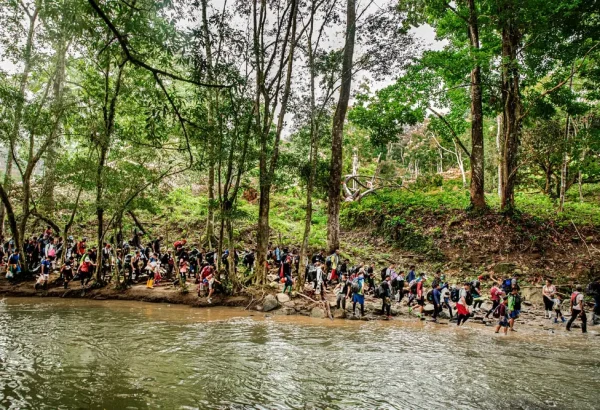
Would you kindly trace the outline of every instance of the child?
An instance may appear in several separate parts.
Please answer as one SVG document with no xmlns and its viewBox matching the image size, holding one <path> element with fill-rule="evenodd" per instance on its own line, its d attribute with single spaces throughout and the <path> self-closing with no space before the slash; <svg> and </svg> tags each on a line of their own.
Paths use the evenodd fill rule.
<svg viewBox="0 0 600 410">
<path fill-rule="evenodd" d="M 504 296 L 500 305 L 494 311 L 493 316 L 500 319 L 495 329 L 495 333 L 499 333 L 500 328 L 503 327 L 504 329 L 503 331 L 506 336 L 509 326 L 507 311 L 507 305 L 508 297 Z"/>
<path fill-rule="evenodd" d="M 556 316 L 554 320 L 554 323 L 558 323 L 559 316 L 563 324 L 566 321 L 561 311 L 561 300 L 559 296 L 555 293 L 554 295 L 554 299 L 552 299 L 553 303 L 553 309 L 555 312 Z"/>
</svg>

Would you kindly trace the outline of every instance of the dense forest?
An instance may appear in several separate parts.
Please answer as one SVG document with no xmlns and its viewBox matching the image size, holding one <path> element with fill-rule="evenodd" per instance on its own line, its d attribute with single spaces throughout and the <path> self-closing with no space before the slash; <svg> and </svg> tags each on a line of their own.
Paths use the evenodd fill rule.
<svg viewBox="0 0 600 410">
<path fill-rule="evenodd" d="M 455 223 L 446 217 L 444 227 L 407 216 L 406 206 L 459 210 L 468 218 L 486 218 L 481 226 L 490 232 L 501 223 L 520 233 L 519 221 L 543 224 L 542 232 L 557 231 L 555 241 L 576 237 L 586 245 L 588 259 L 598 258 L 600 207 L 600 2 L 591 0 L 181 0 L 2 0 L 0 14 L 2 64 L 0 68 L 0 138 L 2 162 L 0 234 L 18 247 L 49 225 L 57 237 L 90 235 L 94 244 L 129 236 L 134 226 L 145 232 L 147 240 L 162 234 L 170 243 L 183 237 L 193 238 L 195 246 L 218 250 L 255 247 L 257 266 L 254 282 L 266 282 L 265 260 L 270 242 L 297 245 L 301 263 L 314 248 L 350 250 L 349 240 L 341 238 L 340 229 L 379 223 L 397 245 L 439 259 L 431 249 L 431 239 Z M 420 224 L 430 224 L 427 233 L 418 233 Z M 229 280 L 235 288 L 240 278 L 232 274 Z M 383 212 L 396 212 L 383 222 Z M 503 247 L 489 243 L 500 254 Z"/>
</svg>

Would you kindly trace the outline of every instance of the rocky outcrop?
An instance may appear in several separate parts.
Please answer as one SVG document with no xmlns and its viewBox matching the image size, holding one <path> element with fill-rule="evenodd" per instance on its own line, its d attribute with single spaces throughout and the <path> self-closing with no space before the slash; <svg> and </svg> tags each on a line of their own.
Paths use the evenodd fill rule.
<svg viewBox="0 0 600 410">
<path fill-rule="evenodd" d="M 264 312 L 268 312 L 275 309 L 279 306 L 279 303 L 277 299 L 274 295 L 270 294 L 266 296 L 265 297 L 263 304 L 263 310 Z"/>
</svg>

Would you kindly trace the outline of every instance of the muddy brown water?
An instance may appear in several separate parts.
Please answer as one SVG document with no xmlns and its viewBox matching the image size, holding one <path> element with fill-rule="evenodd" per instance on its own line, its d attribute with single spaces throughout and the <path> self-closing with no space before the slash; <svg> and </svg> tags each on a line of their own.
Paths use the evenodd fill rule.
<svg viewBox="0 0 600 410">
<path fill-rule="evenodd" d="M 450 408 L 497 409 L 512 408 L 535 409 L 557 408 L 600 409 L 600 339 L 595 328 L 587 335 L 559 331 L 548 333 L 522 331 L 508 336 L 494 335 L 491 329 L 475 325 L 460 329 L 426 323 L 333 321 L 285 316 L 268 316 L 233 308 L 200 309 L 182 306 L 133 302 L 17 298 L 6 298 L 0 302 L 0 408 L 73 409 L 187 409 L 258 408 L 263 409 L 296 408 L 419 409 Z"/>
</svg>

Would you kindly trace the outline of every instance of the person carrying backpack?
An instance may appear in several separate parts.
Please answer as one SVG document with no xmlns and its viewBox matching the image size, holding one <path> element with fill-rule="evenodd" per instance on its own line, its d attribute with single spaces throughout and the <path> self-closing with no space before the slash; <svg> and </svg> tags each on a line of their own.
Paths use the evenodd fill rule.
<svg viewBox="0 0 600 410">
<path fill-rule="evenodd" d="M 417 280 L 416 293 L 416 298 L 417 304 L 419 307 L 419 312 L 417 315 L 418 319 L 423 319 L 425 300 L 424 287 L 424 283 L 426 280 L 426 276 L 424 275 L 420 276 Z"/>
<path fill-rule="evenodd" d="M 338 269 L 340 264 L 340 260 L 339 251 L 337 248 L 328 259 L 330 260 L 330 273 L 328 279 L 330 283 L 335 282 L 338 280 Z"/>
<path fill-rule="evenodd" d="M 364 289 L 365 285 L 364 276 L 364 270 L 360 270 L 357 278 L 353 282 L 352 286 L 353 296 L 353 315 L 356 316 L 356 303 L 360 304 L 361 310 L 361 317 L 364 316 Z"/>
<path fill-rule="evenodd" d="M 587 333 L 587 319 L 585 311 L 584 300 L 584 295 L 582 292 L 582 286 L 578 284 L 576 287 L 576 291 L 573 292 L 570 299 L 571 313 L 571 317 L 567 323 L 566 328 L 567 332 L 571 330 L 572 323 L 574 322 L 576 318 L 580 316 L 582 321 L 582 333 Z"/>
<path fill-rule="evenodd" d="M 68 258 L 62 266 L 60 271 L 63 279 L 63 285 L 64 289 L 68 289 L 68 283 L 72 280 L 74 276 L 73 273 L 74 257 L 72 256 Z"/>
<path fill-rule="evenodd" d="M 382 300 L 382 314 L 385 315 L 389 320 L 391 317 L 391 298 L 392 294 L 391 285 L 391 275 L 387 275 L 381 285 L 382 290 L 380 293 Z"/>
<path fill-rule="evenodd" d="M 402 300 L 404 292 L 404 288 L 405 280 L 404 271 L 400 270 L 398 274 L 395 281 L 396 282 L 394 285 L 394 280 L 392 280 L 393 289 L 396 296 L 396 301 L 399 302 Z"/>
<path fill-rule="evenodd" d="M 490 297 L 493 304 L 491 309 L 487 312 L 485 318 L 489 318 L 489 315 L 492 314 L 501 303 L 502 296 L 504 292 L 502 291 L 497 283 L 494 283 L 494 284 L 490 290 Z"/>
<path fill-rule="evenodd" d="M 472 297 L 470 291 L 470 282 L 464 282 L 462 288 L 459 293 L 459 299 L 456 305 L 457 311 L 457 326 L 459 326 L 467 321 L 470 316 L 470 313 L 468 307 L 470 305 L 469 300 L 472 302 Z"/>
<path fill-rule="evenodd" d="M 441 306 L 441 297 L 440 286 L 439 282 L 438 282 L 434 284 L 434 287 L 432 292 L 434 309 L 432 320 L 433 322 L 438 323 L 438 319 L 437 318 L 442 309 Z"/>
<path fill-rule="evenodd" d="M 350 296 L 352 285 L 351 281 L 348 280 L 347 274 L 342 274 L 341 281 L 335 286 L 334 292 L 336 295 L 336 308 L 338 309 L 341 307 L 345 312 L 346 308 L 346 299 Z"/>
<path fill-rule="evenodd" d="M 442 303 L 442 309 L 444 305 L 448 308 L 450 320 L 451 319 L 453 318 L 453 313 L 452 308 L 450 303 L 451 295 L 451 291 L 450 291 L 448 283 L 444 283 L 440 291 L 440 300 Z"/>
<path fill-rule="evenodd" d="M 495 309 L 490 312 L 493 312 L 493 317 L 500 318 L 495 330 L 495 333 L 499 333 L 500 327 L 504 328 L 504 334 L 506 335 L 509 327 L 509 323 L 507 311 L 507 305 L 508 297 L 504 296 L 501 303 L 497 305 Z"/>
<path fill-rule="evenodd" d="M 409 267 L 409 271 L 406 279 L 409 284 L 414 280 L 416 279 L 415 266 L 416 265 L 412 265 Z"/>
<path fill-rule="evenodd" d="M 481 297 L 481 282 L 482 276 L 479 276 L 479 277 L 471 282 L 470 287 L 470 291 L 473 298 L 473 309 L 474 311 L 478 311 L 481 307 L 483 303 L 483 299 Z"/>
<path fill-rule="evenodd" d="M 509 321 L 510 330 L 514 332 L 514 324 L 515 320 L 519 317 L 521 308 L 521 298 L 516 287 L 512 287 L 511 293 L 508 297 L 508 301 Z"/>
</svg>

